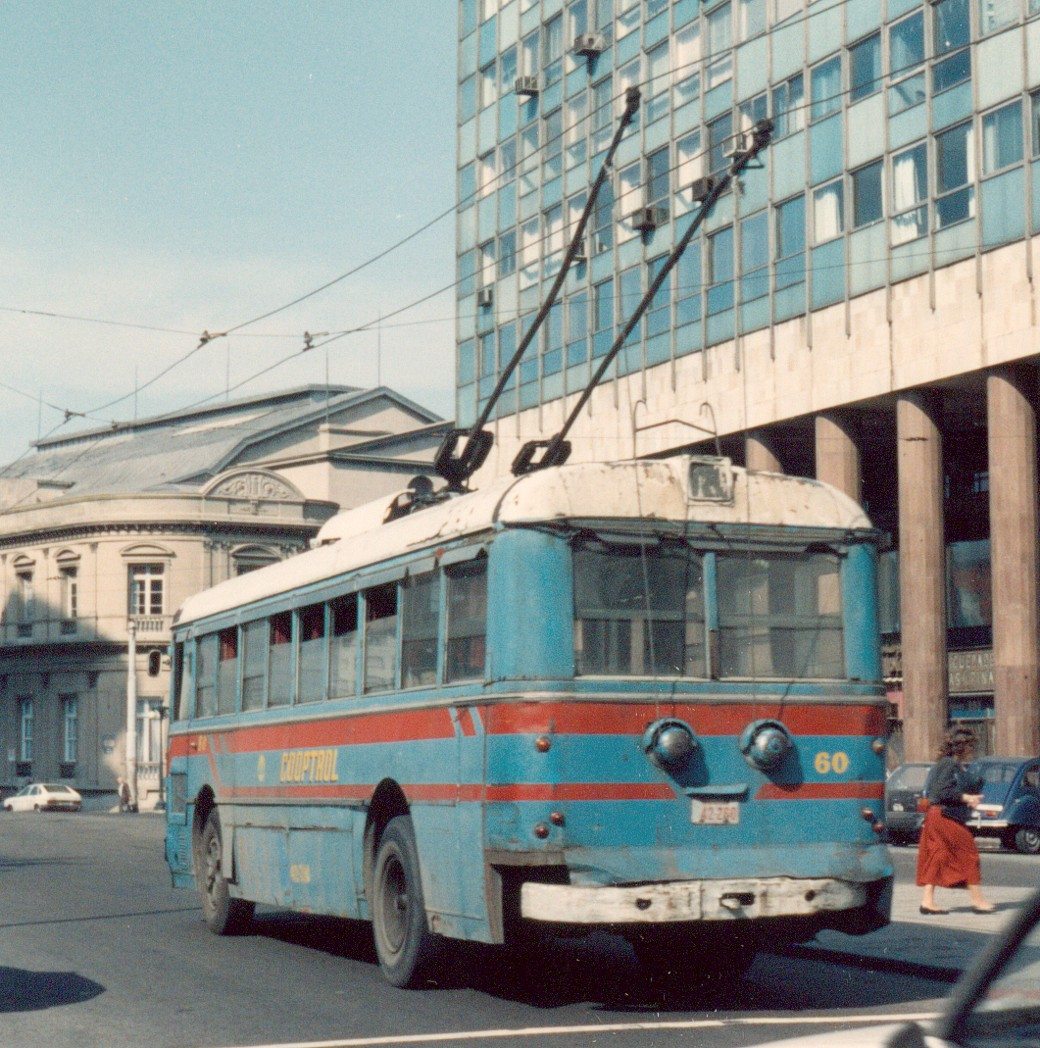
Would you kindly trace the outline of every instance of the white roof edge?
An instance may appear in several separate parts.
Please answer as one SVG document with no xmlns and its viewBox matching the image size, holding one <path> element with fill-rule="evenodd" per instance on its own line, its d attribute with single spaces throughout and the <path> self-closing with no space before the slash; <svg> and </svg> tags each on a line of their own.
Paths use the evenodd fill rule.
<svg viewBox="0 0 1040 1048">
<path fill-rule="evenodd" d="M 664 459 L 569 464 L 519 477 L 501 477 L 478 491 L 452 497 L 423 510 L 386 523 L 396 493 L 333 516 L 319 531 L 314 549 L 246 575 L 230 579 L 192 597 L 182 605 L 178 624 L 220 613 L 413 551 L 488 531 L 496 526 L 573 519 L 653 519 L 665 521 L 774 526 L 809 526 L 846 531 L 871 528 L 870 521 L 858 503 L 828 484 L 810 479 L 746 470 L 722 459 L 685 455 Z M 719 464 L 733 484 L 729 501 L 691 501 L 689 494 L 689 467 L 692 460 Z"/>
</svg>

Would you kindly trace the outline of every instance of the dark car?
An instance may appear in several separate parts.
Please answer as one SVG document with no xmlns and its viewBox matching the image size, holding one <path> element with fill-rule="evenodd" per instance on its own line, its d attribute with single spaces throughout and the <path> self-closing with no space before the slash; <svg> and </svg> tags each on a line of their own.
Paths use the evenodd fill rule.
<svg viewBox="0 0 1040 1048">
<path fill-rule="evenodd" d="M 985 757 L 975 761 L 974 768 L 983 779 L 982 800 L 968 824 L 975 836 L 997 838 L 1003 846 L 1029 854 L 1040 854 L 1040 757 L 1024 758 Z"/>
<path fill-rule="evenodd" d="M 933 765 L 929 763 L 908 763 L 898 766 L 888 777 L 885 787 L 885 823 L 890 843 L 914 843 L 919 836 L 923 815 L 918 809 L 918 801 L 922 798 L 928 773 Z"/>
</svg>

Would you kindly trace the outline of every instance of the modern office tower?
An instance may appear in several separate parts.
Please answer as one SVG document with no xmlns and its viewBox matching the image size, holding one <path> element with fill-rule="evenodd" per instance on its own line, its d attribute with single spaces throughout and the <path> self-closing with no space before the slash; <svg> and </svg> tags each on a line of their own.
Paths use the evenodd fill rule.
<svg viewBox="0 0 1040 1048">
<path fill-rule="evenodd" d="M 491 416 L 497 444 L 484 471 L 506 472 L 521 442 L 551 435 L 698 208 L 692 188 L 698 178 L 725 170 L 756 120 L 773 119 L 773 141 L 713 208 L 572 431 L 575 459 L 718 449 L 753 467 L 817 475 L 861 499 L 892 545 L 884 559 L 881 604 L 889 685 L 907 756 L 929 757 L 948 718 L 977 721 L 990 751 L 1031 753 L 1040 749 L 1036 484 L 1037 232 L 1040 228 L 1040 0 L 575 0 L 460 0 L 458 67 L 458 426 L 471 424 L 542 300 L 557 270 L 631 85 L 641 87 L 642 103 L 591 218 L 578 264 Z"/>
</svg>

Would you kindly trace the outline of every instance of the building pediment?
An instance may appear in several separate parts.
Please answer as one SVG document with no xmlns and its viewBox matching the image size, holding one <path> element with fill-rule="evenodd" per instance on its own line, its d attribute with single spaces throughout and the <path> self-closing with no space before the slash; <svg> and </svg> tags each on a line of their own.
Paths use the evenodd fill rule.
<svg viewBox="0 0 1040 1048">
<path fill-rule="evenodd" d="M 297 488 L 282 477 L 268 470 L 252 469 L 239 469 L 217 476 L 203 491 L 203 495 L 208 498 L 256 502 L 302 502 L 306 499 Z"/>
</svg>

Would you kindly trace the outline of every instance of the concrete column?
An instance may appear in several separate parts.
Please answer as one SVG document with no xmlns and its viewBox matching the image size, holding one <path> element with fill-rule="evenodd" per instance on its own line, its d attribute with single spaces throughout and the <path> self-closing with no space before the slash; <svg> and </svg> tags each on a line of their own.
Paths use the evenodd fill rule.
<svg viewBox="0 0 1040 1048">
<path fill-rule="evenodd" d="M 858 420 L 848 413 L 831 412 L 818 414 L 815 419 L 815 454 L 817 479 L 832 485 L 857 502 L 861 503 L 861 463 Z"/>
<path fill-rule="evenodd" d="M 906 761 L 933 760 L 947 723 L 947 678 L 942 448 L 938 401 L 924 393 L 914 392 L 901 395 L 897 401 L 898 509 L 899 523 L 901 634 L 903 689 L 903 726 Z"/>
<path fill-rule="evenodd" d="M 750 470 L 783 473 L 783 468 L 775 448 L 772 436 L 768 430 L 762 429 L 748 430 L 745 436 L 745 457 L 746 467 Z"/>
<path fill-rule="evenodd" d="M 1037 380 L 1029 371 L 1008 368 L 995 371 L 987 376 L 988 445 L 996 736 L 996 752 L 1005 755 L 1033 754 L 1040 750 L 1040 607 L 1038 603 L 1038 536 L 1036 415 L 1032 400 Z"/>
</svg>

